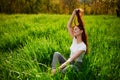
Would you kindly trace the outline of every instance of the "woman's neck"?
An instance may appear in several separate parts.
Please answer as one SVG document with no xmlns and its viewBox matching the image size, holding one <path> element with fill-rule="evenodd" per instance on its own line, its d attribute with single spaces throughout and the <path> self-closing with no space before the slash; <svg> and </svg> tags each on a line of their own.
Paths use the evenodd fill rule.
<svg viewBox="0 0 120 80">
<path fill-rule="evenodd" d="M 78 44 L 82 42 L 82 36 L 76 36 L 77 41 L 77 45 Z"/>
</svg>

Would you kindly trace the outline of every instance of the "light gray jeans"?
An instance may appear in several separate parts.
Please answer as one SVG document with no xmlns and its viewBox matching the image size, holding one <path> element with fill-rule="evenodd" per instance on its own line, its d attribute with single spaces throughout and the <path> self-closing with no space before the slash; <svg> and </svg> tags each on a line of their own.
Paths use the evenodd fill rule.
<svg viewBox="0 0 120 80">
<path fill-rule="evenodd" d="M 52 65 L 52 69 L 56 69 L 56 66 L 58 63 L 63 64 L 66 60 L 59 52 L 55 52 L 53 56 L 52 62 L 51 67 Z M 78 62 L 72 61 L 74 62 L 71 62 L 69 66 L 67 66 L 60 71 L 63 73 L 65 73 L 68 69 L 72 68 L 77 70 L 78 71 L 79 71 L 81 63 L 82 62 Z"/>
</svg>

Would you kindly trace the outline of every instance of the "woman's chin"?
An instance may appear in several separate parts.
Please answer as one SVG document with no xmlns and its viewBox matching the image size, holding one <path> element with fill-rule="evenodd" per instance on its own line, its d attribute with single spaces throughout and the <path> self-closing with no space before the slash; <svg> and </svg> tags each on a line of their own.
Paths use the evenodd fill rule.
<svg viewBox="0 0 120 80">
<path fill-rule="evenodd" d="M 76 36 L 76 34 L 73 35 Z"/>
<path fill-rule="evenodd" d="M 74 36 L 77 36 L 77 34 L 74 34 Z"/>
</svg>

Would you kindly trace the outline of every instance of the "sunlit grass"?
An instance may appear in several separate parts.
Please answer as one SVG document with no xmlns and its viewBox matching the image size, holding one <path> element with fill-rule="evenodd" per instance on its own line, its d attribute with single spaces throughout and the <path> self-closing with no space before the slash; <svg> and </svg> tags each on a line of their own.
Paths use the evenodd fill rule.
<svg viewBox="0 0 120 80">
<path fill-rule="evenodd" d="M 59 51 L 61 53 L 67 58 L 69 57 L 70 52 L 69 48 L 72 42 L 72 41 L 67 30 L 66 26 L 70 16 L 68 15 L 64 15 L 36 14 L 38 15 L 33 14 L 27 15 L 28 14 L 23 14 L 9 15 L 1 14 L 0 17 L 0 78 L 1 80 L 26 79 L 24 80 L 29 79 L 36 80 L 34 79 L 47 80 L 57 80 L 62 79 L 67 80 L 76 78 L 82 80 L 97 80 L 95 79 L 104 80 L 118 80 L 120 77 L 120 68 L 119 70 L 120 64 L 119 66 L 120 60 L 119 50 L 120 44 L 120 36 L 119 38 L 120 22 L 119 24 L 120 19 L 114 16 L 98 15 L 99 16 L 92 15 L 88 16 L 88 15 L 84 16 L 86 32 L 88 33 L 89 51 L 89 55 L 85 56 L 83 63 L 82 68 L 80 72 L 76 74 L 73 72 L 69 72 L 64 75 L 63 75 L 58 72 L 55 76 L 51 76 L 50 74 L 50 70 L 51 62 L 53 54 L 55 51 Z"/>
</svg>

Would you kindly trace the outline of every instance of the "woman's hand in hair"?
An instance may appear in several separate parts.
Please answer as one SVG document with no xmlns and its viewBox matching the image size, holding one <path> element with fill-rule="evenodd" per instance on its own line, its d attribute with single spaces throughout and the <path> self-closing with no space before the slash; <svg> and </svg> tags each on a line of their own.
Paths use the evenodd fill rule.
<svg viewBox="0 0 120 80">
<path fill-rule="evenodd" d="M 76 12 L 80 10 L 78 9 L 74 9 L 73 12 L 74 15 L 76 15 Z"/>
<path fill-rule="evenodd" d="M 79 10 L 80 12 L 80 16 L 82 17 L 84 13 L 84 10 L 80 8 Z"/>
<path fill-rule="evenodd" d="M 76 15 L 77 11 L 79 13 L 82 18 L 84 11 L 84 10 L 80 8 L 75 8 L 77 9 L 74 9 L 72 14 L 75 15 Z"/>
</svg>

